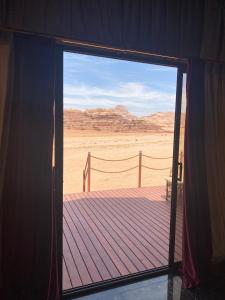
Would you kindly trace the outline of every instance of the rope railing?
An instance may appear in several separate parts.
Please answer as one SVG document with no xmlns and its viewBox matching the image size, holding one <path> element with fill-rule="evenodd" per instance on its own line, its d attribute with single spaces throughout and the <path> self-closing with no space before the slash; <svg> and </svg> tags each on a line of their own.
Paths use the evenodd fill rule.
<svg viewBox="0 0 225 300">
<path fill-rule="evenodd" d="M 135 158 L 139 156 L 137 155 L 129 157 L 128 158 L 120 159 L 107 159 L 101 158 L 94 156 L 90 156 L 93 158 L 99 160 L 105 161 L 116 162 L 129 160 Z"/>
<path fill-rule="evenodd" d="M 156 157 L 150 156 L 143 154 L 142 155 L 142 156 L 150 159 L 164 160 L 165 159 L 172 159 L 172 156 L 168 157 Z"/>
<path fill-rule="evenodd" d="M 96 172 L 108 174 L 115 174 L 124 173 L 138 168 L 138 187 L 141 187 L 142 177 L 142 168 L 143 168 L 156 171 L 160 171 L 167 170 L 171 169 L 171 167 L 161 168 L 155 168 L 147 166 L 142 164 L 142 158 L 145 157 L 147 158 L 160 160 L 161 159 L 172 159 L 172 157 L 155 157 L 142 154 L 142 151 L 139 151 L 139 153 L 140 154 L 121 159 L 107 159 L 94 156 L 89 152 L 87 158 L 84 170 L 83 171 L 83 190 L 85 193 L 86 189 L 86 179 L 87 181 L 87 191 L 90 192 L 91 180 L 91 170 Z M 127 169 L 116 171 L 108 171 L 95 168 L 94 169 L 91 165 L 91 158 L 103 161 L 112 162 L 118 162 L 125 161 L 136 158 L 137 157 L 139 158 L 138 162 L 140 162 L 135 166 Z"/>
<path fill-rule="evenodd" d="M 168 170 L 172 168 L 169 167 L 165 168 L 153 168 L 143 165 L 141 166 L 147 169 L 160 171 L 164 170 Z"/>
<path fill-rule="evenodd" d="M 138 164 L 137 166 L 129 168 L 130 169 L 127 169 L 119 171 L 105 171 L 93 168 L 90 169 L 92 170 L 103 173 L 123 173 L 134 169 L 138 168 Z"/>
</svg>

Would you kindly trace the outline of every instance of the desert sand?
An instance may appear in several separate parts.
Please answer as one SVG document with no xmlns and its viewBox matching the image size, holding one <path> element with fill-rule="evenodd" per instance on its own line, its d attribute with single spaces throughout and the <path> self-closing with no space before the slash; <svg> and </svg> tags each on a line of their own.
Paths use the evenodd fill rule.
<svg viewBox="0 0 225 300">
<path fill-rule="evenodd" d="M 64 194 L 82 192 L 83 188 L 83 170 L 87 159 L 88 151 L 91 155 L 105 159 L 122 159 L 137 155 L 141 150 L 143 154 L 154 157 L 171 157 L 168 159 L 151 159 L 144 157 L 142 159 L 142 164 L 152 168 L 169 168 L 166 170 L 150 170 L 142 167 L 142 186 L 157 186 L 166 184 L 165 179 L 171 175 L 173 148 L 173 119 L 171 114 L 168 119 L 168 114 L 159 113 L 157 118 L 156 114 L 151 122 L 151 126 L 147 131 L 143 130 L 143 123 L 142 121 L 140 130 L 135 119 L 135 128 L 131 128 L 127 125 L 127 130 L 118 130 L 118 128 L 124 128 L 120 123 L 120 127 L 117 121 L 112 123 L 110 128 L 104 131 L 104 126 L 93 129 L 92 123 L 93 115 L 85 126 L 86 130 L 79 128 L 77 118 L 70 114 L 69 122 L 67 116 L 64 128 L 64 182 L 63 189 Z M 106 190 L 121 188 L 132 188 L 138 186 L 138 168 L 124 173 L 116 174 L 111 174 L 101 173 L 91 170 L 91 191 Z M 120 171 L 138 166 L 139 157 L 128 160 L 117 162 L 102 161 L 91 158 L 91 164 L 92 168 L 107 171 Z M 76 125 L 74 130 L 73 121 L 76 118 Z M 117 124 L 116 131 L 112 124 Z M 182 151 L 182 136 L 181 139 L 181 147 L 180 151 Z M 128 118 L 123 116 L 123 121 Z M 102 117 L 98 115 L 102 123 Z M 96 126 L 96 115 L 94 121 Z M 157 124 L 161 124 L 159 129 Z M 117 120 L 114 114 L 113 118 Z M 153 120 L 156 125 L 154 127 Z"/>
<path fill-rule="evenodd" d="M 88 153 L 89 152 L 94 156 L 107 159 L 121 159 L 137 155 L 141 150 L 143 154 L 155 157 L 172 157 L 173 134 L 150 134 L 132 133 L 121 134 L 105 133 L 97 134 L 93 132 L 81 132 L 65 130 L 64 135 L 64 193 L 82 192 L 82 176 Z M 91 191 L 121 188 L 137 187 L 138 181 L 138 168 L 121 174 L 107 174 L 91 171 Z M 91 158 L 91 166 L 94 168 L 107 171 L 121 171 L 132 167 L 138 165 L 138 157 L 122 162 L 115 162 L 101 161 Z M 142 168 L 142 186 L 152 186 L 165 184 L 165 179 L 170 175 L 170 169 L 161 171 L 158 171 Z M 144 156 L 142 163 L 147 166 L 154 168 L 171 168 L 172 159 L 158 160 L 149 159 Z"/>
</svg>

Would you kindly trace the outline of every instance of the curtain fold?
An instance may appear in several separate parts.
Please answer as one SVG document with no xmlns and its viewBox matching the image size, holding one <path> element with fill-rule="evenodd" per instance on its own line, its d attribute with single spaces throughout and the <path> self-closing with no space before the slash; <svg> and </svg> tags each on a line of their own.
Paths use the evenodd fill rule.
<svg viewBox="0 0 225 300">
<path fill-rule="evenodd" d="M 0 32 L 0 242 L 2 239 L 2 225 L 3 217 L 2 213 L 3 211 L 2 194 L 4 178 L 7 147 L 8 135 L 10 127 L 10 117 L 11 105 L 12 99 L 10 91 L 11 91 L 11 86 L 9 78 L 13 78 L 13 45 L 12 38 L 13 34 L 9 33 L 4 33 Z M 0 266 L 2 266 L 2 249 L 0 246 Z M 2 287 L 2 273 L 0 270 L 0 290 Z"/>
<path fill-rule="evenodd" d="M 225 261 L 225 188 L 224 180 L 225 176 L 225 137 L 224 133 L 225 125 L 225 64 L 193 60 L 189 65 L 187 87 L 187 104 L 185 138 L 185 163 L 184 186 L 184 215 L 183 238 L 183 257 L 182 261 L 183 277 L 183 284 L 185 288 L 195 287 L 200 284 L 203 284 L 212 279 L 217 268 L 218 263 Z"/>
<path fill-rule="evenodd" d="M 225 62 L 225 0 L 205 0 L 204 18 L 203 31 L 201 39 L 202 40 L 201 45 L 201 49 L 200 56 L 202 59 L 215 60 Z"/>
<path fill-rule="evenodd" d="M 205 70 L 205 88 L 204 86 L 205 94 L 205 151 L 206 159 L 207 185 L 209 201 L 211 223 L 213 258 L 214 261 L 218 261 L 225 260 L 225 186 L 224 182 L 225 176 L 225 64 L 206 63 Z"/>
<path fill-rule="evenodd" d="M 184 162 L 185 166 L 184 173 L 184 191 L 183 246 L 182 268 L 183 270 L 183 286 L 186 288 L 194 287 L 207 281 L 211 275 L 211 259 L 212 255 L 211 230 L 209 206 L 209 198 L 207 188 L 206 164 L 205 149 L 205 109 L 204 86 L 204 75 L 205 69 L 203 61 L 190 61 L 187 80 L 187 104 L 186 117 L 185 140 L 185 147 Z"/>
<path fill-rule="evenodd" d="M 9 33 L 8 34 L 1 32 L 0 33 L 0 150 L 2 161 L 1 161 L 3 164 L 3 152 L 5 152 L 3 148 L 3 134 L 5 133 L 8 126 L 8 118 L 10 114 L 10 110 L 11 104 L 10 106 L 11 98 L 10 102 L 5 100 L 10 98 L 12 97 L 9 97 L 10 85 L 10 81 L 8 80 L 10 75 L 13 77 L 13 74 L 11 74 L 13 61 L 13 51 L 12 38 L 13 34 Z M 3 165 L 1 163 L 1 172 L 2 170 Z M 2 189 L 0 187 L 0 194 L 1 196 L 1 191 Z M 0 180 L 2 184 L 2 180 L 0 179 Z M 0 184 L 1 187 L 3 185 L 1 184 Z M 5 126 L 5 131 L 4 129 Z"/>
<path fill-rule="evenodd" d="M 53 118 L 54 92 L 54 44 L 51 40 L 18 34 L 14 34 L 14 77 L 10 76 L 12 95 L 12 103 L 10 129 L 9 133 L 2 196 L 2 235 L 1 239 L 2 255 L 2 261 L 1 270 L 3 275 L 2 279 L 3 299 L 59 299 L 59 279 L 56 266 L 55 227 L 54 211 L 55 207 L 52 189 L 53 178 L 52 173 Z"/>
</svg>

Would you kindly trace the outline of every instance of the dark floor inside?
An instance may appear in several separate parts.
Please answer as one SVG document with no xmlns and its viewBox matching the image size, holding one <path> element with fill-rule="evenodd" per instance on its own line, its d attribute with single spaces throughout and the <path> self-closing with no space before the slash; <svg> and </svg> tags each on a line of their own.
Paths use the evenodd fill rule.
<svg viewBox="0 0 225 300">
<path fill-rule="evenodd" d="M 225 277 L 219 279 L 215 282 L 208 286 L 200 288 L 193 290 L 182 290 L 181 285 L 181 280 L 178 276 L 171 278 L 166 275 L 158 277 L 141 281 L 127 285 L 111 289 L 90 295 L 81 297 L 75 299 L 86 300 L 225 300 Z"/>
</svg>

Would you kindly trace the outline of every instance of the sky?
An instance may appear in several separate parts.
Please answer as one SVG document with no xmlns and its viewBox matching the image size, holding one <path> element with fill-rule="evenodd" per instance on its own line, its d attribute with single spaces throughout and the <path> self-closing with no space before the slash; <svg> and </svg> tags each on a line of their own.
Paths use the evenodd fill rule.
<svg viewBox="0 0 225 300">
<path fill-rule="evenodd" d="M 177 68 L 140 63 L 108 58 L 65 52 L 64 55 L 64 108 L 73 108 L 82 110 L 96 108 L 112 108 L 118 105 L 124 105 L 133 114 L 137 116 L 149 115 L 158 112 L 163 112 L 174 111 L 175 107 L 176 77 Z"/>
</svg>

